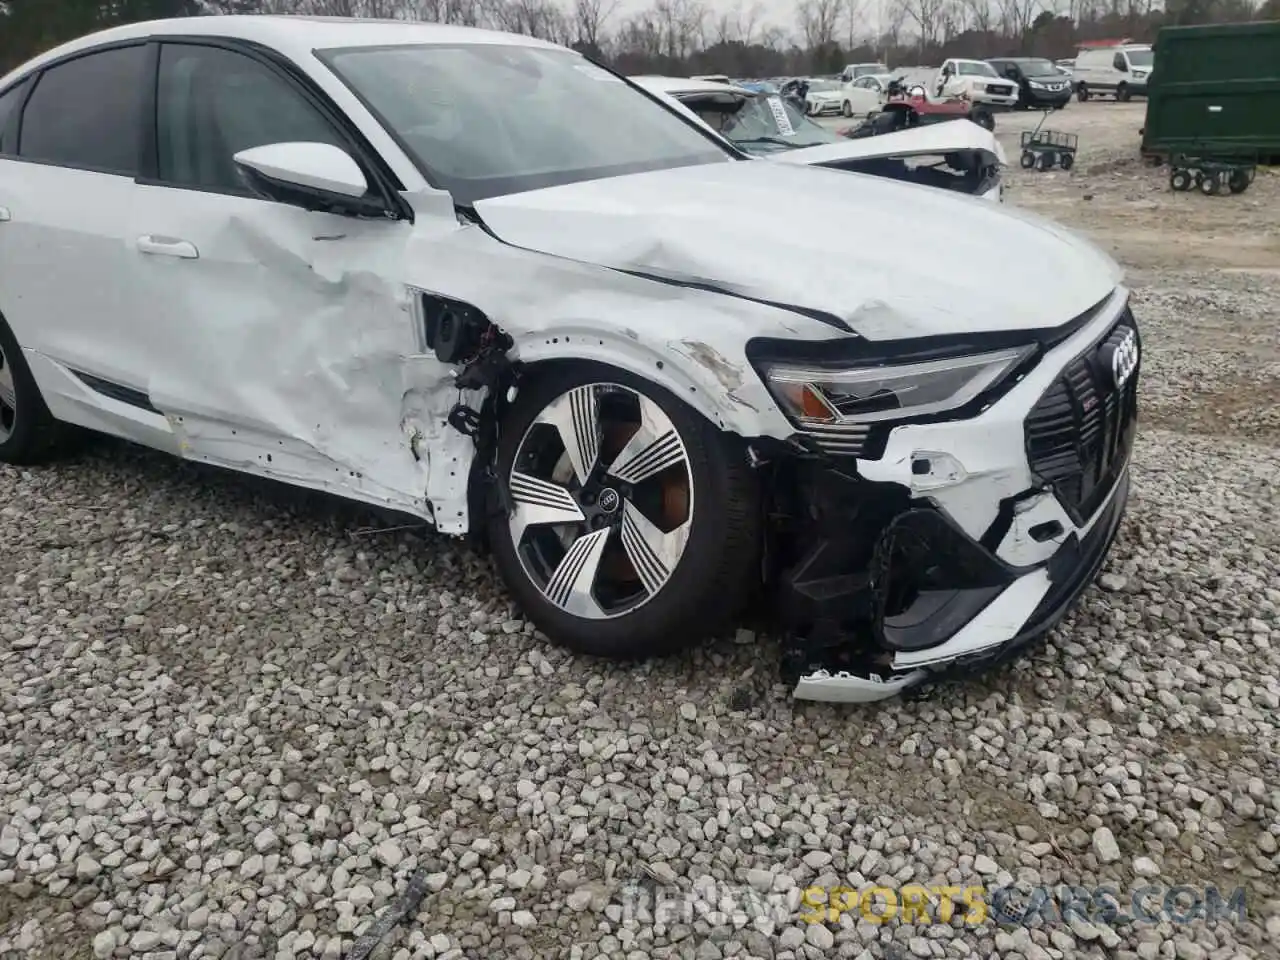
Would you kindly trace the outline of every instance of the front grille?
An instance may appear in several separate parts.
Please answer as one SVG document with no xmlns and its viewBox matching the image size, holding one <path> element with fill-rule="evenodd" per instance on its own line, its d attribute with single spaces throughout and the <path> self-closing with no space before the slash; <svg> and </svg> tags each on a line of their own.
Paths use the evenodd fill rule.
<svg viewBox="0 0 1280 960">
<path fill-rule="evenodd" d="M 988 85 L 988 92 L 998 95 L 1010 95 L 1012 92 L 1012 88 L 1008 86 Z"/>
<path fill-rule="evenodd" d="M 1137 399 L 1140 359 L 1121 387 L 1116 387 L 1113 360 L 1117 350 L 1129 336 L 1138 337 L 1131 311 L 1127 310 L 1107 334 L 1071 362 L 1063 370 L 1026 417 L 1024 424 L 1026 450 L 1032 472 L 1039 481 L 1051 485 L 1066 511 L 1078 525 L 1092 516 L 1107 496 L 1128 459 L 1136 427 Z"/>
</svg>

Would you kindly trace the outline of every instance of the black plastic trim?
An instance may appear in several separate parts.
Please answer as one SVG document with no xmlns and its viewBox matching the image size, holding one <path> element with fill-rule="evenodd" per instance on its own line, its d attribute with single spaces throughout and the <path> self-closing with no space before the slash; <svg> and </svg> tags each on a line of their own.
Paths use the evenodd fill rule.
<svg viewBox="0 0 1280 960">
<path fill-rule="evenodd" d="M 144 392 L 82 371 L 72 369 L 72 373 L 82 382 L 95 392 L 118 401 L 144 410 L 157 415 L 162 415 L 160 411 L 152 404 L 148 395 Z"/>
<path fill-rule="evenodd" d="M 1100 301 L 1066 323 L 1057 327 L 1023 328 L 1005 331 L 956 333 L 886 340 L 873 340 L 862 338 L 837 338 L 825 340 L 803 340 L 788 338 L 754 337 L 746 342 L 745 351 L 749 360 L 758 367 L 772 362 L 801 363 L 820 369 L 842 369 L 852 364 L 867 365 L 926 361 L 1033 344 L 1048 350 L 1065 341 L 1087 326 L 1114 297 L 1113 291 Z"/>
</svg>

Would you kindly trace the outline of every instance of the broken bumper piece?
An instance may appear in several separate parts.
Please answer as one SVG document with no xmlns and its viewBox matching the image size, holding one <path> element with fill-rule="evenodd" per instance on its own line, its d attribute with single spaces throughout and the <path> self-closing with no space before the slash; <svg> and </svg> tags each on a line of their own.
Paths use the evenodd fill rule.
<svg viewBox="0 0 1280 960">
<path fill-rule="evenodd" d="M 1129 471 L 1124 468 L 1105 503 L 1085 527 L 1068 536 L 1049 560 L 1030 568 L 1010 568 L 979 543 L 966 537 L 939 512 L 918 510 L 902 515 L 886 532 L 882 544 L 912 540 L 905 553 L 886 563 L 901 571 L 905 564 L 929 564 L 916 570 L 931 581 L 922 589 L 917 581 L 908 600 L 889 616 L 882 611 L 873 621 L 880 648 L 893 653 L 882 671 L 815 670 L 798 677 L 792 694 L 798 699 L 861 704 L 890 698 L 950 668 L 978 663 L 989 665 L 1046 633 L 1061 621 L 1096 576 L 1118 532 L 1129 494 Z M 949 580 L 968 584 L 948 589 L 938 586 Z M 891 594 L 892 582 L 882 585 Z"/>
</svg>

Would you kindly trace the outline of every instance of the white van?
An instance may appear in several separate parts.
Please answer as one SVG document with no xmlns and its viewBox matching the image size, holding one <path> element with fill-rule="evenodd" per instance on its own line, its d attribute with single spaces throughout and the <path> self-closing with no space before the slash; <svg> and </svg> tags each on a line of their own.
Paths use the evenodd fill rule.
<svg viewBox="0 0 1280 960">
<path fill-rule="evenodd" d="M 1078 100 L 1085 101 L 1092 96 L 1106 95 L 1113 96 L 1119 101 L 1127 101 L 1134 95 L 1146 95 L 1153 62 L 1153 50 L 1149 44 L 1121 42 L 1113 45 L 1095 46 L 1080 49 L 1071 70 Z"/>
</svg>

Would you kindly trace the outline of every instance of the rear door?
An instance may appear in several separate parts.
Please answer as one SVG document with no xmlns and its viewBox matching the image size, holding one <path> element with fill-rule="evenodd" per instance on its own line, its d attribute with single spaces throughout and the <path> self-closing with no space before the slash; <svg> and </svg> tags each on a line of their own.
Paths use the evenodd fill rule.
<svg viewBox="0 0 1280 960">
<path fill-rule="evenodd" d="M 1 109 L 9 114 L 0 155 L 0 307 L 24 350 L 36 351 L 66 367 L 127 386 L 138 378 L 132 322 L 136 302 L 128 281 L 133 250 L 124 233 L 133 200 L 140 147 L 140 106 L 150 47 L 144 42 L 93 49 L 47 67 L 29 81 L 22 97 L 10 98 Z M 55 415 L 80 420 L 51 394 L 51 368 L 36 356 L 31 366 Z"/>
</svg>

